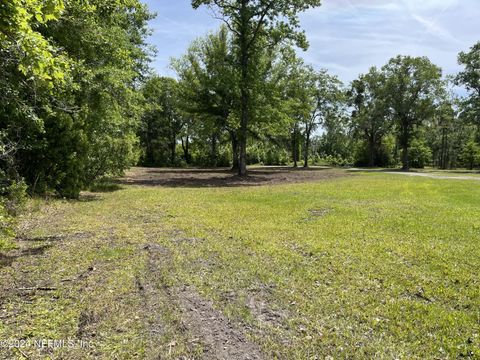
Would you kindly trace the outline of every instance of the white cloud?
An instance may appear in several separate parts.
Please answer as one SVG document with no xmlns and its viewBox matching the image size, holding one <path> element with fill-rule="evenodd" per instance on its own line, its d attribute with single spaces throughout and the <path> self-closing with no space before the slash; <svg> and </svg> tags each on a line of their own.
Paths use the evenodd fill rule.
<svg viewBox="0 0 480 360">
<path fill-rule="evenodd" d="M 392 57 L 398 55 L 428 56 L 435 63 L 443 67 L 447 74 L 453 73 L 459 70 L 456 59 L 459 52 L 467 49 L 480 39 L 480 0 L 323 0 L 323 6 L 308 11 L 301 16 L 301 25 L 305 30 L 311 45 L 309 51 L 300 55 L 317 68 L 328 68 L 347 82 L 353 79 L 373 66 L 382 66 Z M 212 18 L 211 13 L 203 7 L 196 11 L 192 10 L 190 0 L 146 0 L 160 15 L 152 24 L 156 31 L 150 40 L 157 45 L 160 53 L 153 66 L 162 74 L 170 74 L 168 67 L 169 57 L 183 54 L 191 41 L 218 27 L 220 22 Z"/>
<path fill-rule="evenodd" d="M 460 2 L 457 0 L 402 0 L 403 4 L 405 5 L 408 10 L 414 13 L 427 11 L 430 12 L 434 12 L 438 11 L 443 12 L 453 6 L 455 6 Z"/>
<path fill-rule="evenodd" d="M 417 14 L 412 14 L 412 18 L 424 27 L 426 31 L 427 31 L 432 35 L 436 36 L 441 39 L 446 41 L 457 42 L 457 39 L 454 38 L 449 31 L 442 27 L 436 22 L 432 20 Z"/>
</svg>

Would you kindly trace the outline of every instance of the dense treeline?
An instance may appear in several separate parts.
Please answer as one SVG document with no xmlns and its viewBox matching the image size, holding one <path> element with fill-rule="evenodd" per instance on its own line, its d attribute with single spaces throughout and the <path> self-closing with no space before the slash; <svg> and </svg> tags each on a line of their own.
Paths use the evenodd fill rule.
<svg viewBox="0 0 480 360">
<path fill-rule="evenodd" d="M 480 166 L 479 74 L 480 62 L 480 43 L 458 57 L 465 70 L 455 77 L 444 77 L 440 68 L 424 57 L 397 56 L 381 68 L 374 67 L 347 85 L 326 70 L 317 71 L 297 57 L 294 48 L 286 44 L 269 47 L 257 52 L 256 69 L 257 75 L 250 85 L 254 90 L 249 97 L 254 105 L 251 110 L 248 131 L 247 164 L 307 166 L 311 164 L 417 168 L 433 166 L 443 169 L 460 168 L 472 169 Z M 172 65 L 178 75 L 177 79 L 154 77 L 148 80 L 144 88 L 145 96 L 150 99 L 157 112 L 146 112 L 142 119 L 142 163 L 151 166 L 231 166 L 237 170 L 239 166 L 238 132 L 240 125 L 240 107 L 241 97 L 238 84 L 239 78 L 234 36 L 225 26 L 216 33 L 195 41 L 183 57 L 173 60 Z M 467 90 L 467 96 L 461 97 L 457 95 L 459 87 Z"/>
<path fill-rule="evenodd" d="M 429 165 L 445 169 L 459 167 L 474 168 L 480 166 L 480 43 L 458 56 L 464 70 L 455 77 L 444 78 L 441 69 L 425 58 L 400 56 L 390 60 L 384 67 L 371 69 L 350 84 L 345 84 L 326 70 L 316 70 L 298 57 L 296 49 L 308 47 L 304 33 L 299 31 L 298 12 L 320 5 L 320 0 L 285 1 L 194 0 L 192 6 L 212 6 L 225 25 L 217 32 L 195 41 L 182 57 L 171 61 L 177 78 L 168 78 L 150 74 L 149 57 L 152 51 L 144 42 L 149 32 L 147 24 L 153 16 L 139 0 L 9 0 L 0 5 L 0 227 L 4 235 L 26 191 L 39 194 L 54 193 L 73 199 L 100 178 L 120 174 L 131 165 L 162 166 L 230 166 L 244 176 L 247 164 L 308 166 L 312 164 L 338 165 L 423 167 Z M 457 87 L 465 89 L 467 95 L 458 98 L 452 90 Z"/>
<path fill-rule="evenodd" d="M 137 0 L 8 0 L 0 5 L 0 194 L 0 225 L 4 236 L 13 215 L 20 204 L 23 192 L 27 189 L 32 193 L 55 192 L 65 197 L 75 198 L 96 179 L 107 174 L 118 174 L 138 161 L 139 152 L 137 135 L 139 120 L 143 110 L 143 100 L 139 87 L 147 70 L 149 50 L 144 41 L 148 34 L 147 23 L 152 16 L 144 4 Z"/>
</svg>

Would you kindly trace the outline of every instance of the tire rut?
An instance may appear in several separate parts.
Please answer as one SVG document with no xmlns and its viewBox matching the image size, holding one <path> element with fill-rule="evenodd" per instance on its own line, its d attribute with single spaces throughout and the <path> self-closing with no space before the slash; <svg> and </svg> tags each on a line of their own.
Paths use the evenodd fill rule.
<svg viewBox="0 0 480 360">
<path fill-rule="evenodd" d="M 188 334 L 190 344 L 200 344 L 203 349 L 203 358 L 210 360 L 257 360 L 264 359 L 259 346 L 250 341 L 243 330 L 224 316 L 219 310 L 215 309 L 213 302 L 205 299 L 197 292 L 193 286 L 161 287 L 161 274 L 169 268 L 171 255 L 169 250 L 159 245 L 150 244 L 143 247 L 148 253 L 148 274 L 140 285 L 145 300 L 146 308 L 154 311 L 158 297 L 167 296 L 169 302 L 175 306 L 179 312 L 182 330 Z M 157 327 L 160 321 L 160 316 L 156 317 L 159 322 L 149 329 L 161 336 L 161 330 Z M 161 358 L 161 352 L 157 355 Z"/>
</svg>

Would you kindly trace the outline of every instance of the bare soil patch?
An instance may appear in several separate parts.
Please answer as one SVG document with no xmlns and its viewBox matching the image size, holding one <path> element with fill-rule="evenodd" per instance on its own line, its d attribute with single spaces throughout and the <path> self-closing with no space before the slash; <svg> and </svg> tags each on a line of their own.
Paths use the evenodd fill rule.
<svg viewBox="0 0 480 360">
<path fill-rule="evenodd" d="M 243 332 L 235 326 L 220 312 L 213 307 L 213 303 L 204 299 L 192 288 L 187 286 L 177 290 L 176 296 L 182 310 L 182 319 L 186 328 L 193 334 L 198 337 L 204 347 L 204 355 L 206 359 L 256 360 L 263 359 L 259 347 L 248 340 Z"/>
<path fill-rule="evenodd" d="M 185 169 L 133 168 L 119 182 L 119 184 L 129 185 L 172 187 L 230 187 L 253 186 L 269 185 L 289 183 L 313 182 L 332 179 L 352 175 L 338 169 L 322 168 L 310 168 L 306 169 L 300 168 L 296 169 L 287 167 L 262 167 L 258 168 L 250 169 L 247 177 L 240 177 L 234 172 L 229 169 Z"/>
<path fill-rule="evenodd" d="M 158 285 L 165 283 L 161 279 L 161 274 L 171 267 L 169 250 L 157 244 L 148 244 L 144 248 L 148 253 L 148 271 L 143 279 L 137 279 L 138 288 L 144 300 L 145 309 L 153 315 L 159 310 L 157 304 L 160 298 L 166 299 L 173 306 L 178 307 L 178 313 L 181 323 L 181 330 L 188 335 L 193 352 L 193 346 L 201 344 L 204 359 L 221 360 L 225 359 L 240 360 L 259 360 L 264 358 L 258 346 L 248 340 L 243 329 L 230 321 L 218 310 L 214 306 L 212 302 L 203 298 L 192 286 L 184 285 L 172 287 Z M 149 327 L 151 333 L 152 345 L 157 344 L 163 331 L 160 316 L 153 316 Z"/>
</svg>

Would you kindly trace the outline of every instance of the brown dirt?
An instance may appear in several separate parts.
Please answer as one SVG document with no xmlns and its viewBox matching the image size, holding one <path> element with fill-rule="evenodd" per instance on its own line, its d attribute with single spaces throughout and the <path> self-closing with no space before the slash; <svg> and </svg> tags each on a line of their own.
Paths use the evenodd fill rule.
<svg viewBox="0 0 480 360">
<path fill-rule="evenodd" d="M 213 307 L 212 302 L 205 300 L 191 287 L 185 287 L 177 290 L 177 298 L 182 311 L 182 316 L 185 327 L 193 334 L 198 337 L 204 348 L 204 355 L 205 359 L 220 360 L 226 359 L 237 360 L 258 360 L 264 358 L 261 353 L 259 347 L 248 340 L 240 329 L 232 324 L 226 317 Z"/>
<path fill-rule="evenodd" d="M 259 168 L 250 169 L 247 177 L 239 177 L 229 169 L 170 169 L 148 168 L 134 168 L 128 172 L 124 178 L 119 181 L 120 184 L 148 186 L 175 187 L 229 187 L 252 186 L 268 185 L 292 183 L 313 182 L 348 176 L 352 175 L 338 169 L 320 168 L 297 169 L 285 167 L 263 167 Z"/>
<path fill-rule="evenodd" d="M 154 315 L 158 307 L 156 303 L 160 297 L 167 297 L 170 303 L 178 307 L 179 315 L 183 332 L 188 334 L 191 344 L 201 345 L 204 359 L 215 360 L 259 360 L 264 358 L 258 346 L 248 340 L 240 327 L 231 323 L 221 312 L 215 309 L 212 302 L 205 299 L 191 286 L 169 287 L 159 287 L 159 277 L 170 265 L 170 255 L 168 249 L 156 244 L 148 244 L 144 248 L 148 253 L 148 272 L 146 277 L 138 281 L 138 287 L 144 300 L 145 309 Z M 150 324 L 151 340 L 155 340 L 156 336 L 160 337 L 163 332 L 160 317 L 154 316 Z M 153 341 L 152 344 L 158 344 L 158 341 Z M 158 355 L 162 356 L 162 349 Z"/>
</svg>

